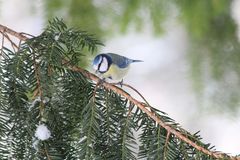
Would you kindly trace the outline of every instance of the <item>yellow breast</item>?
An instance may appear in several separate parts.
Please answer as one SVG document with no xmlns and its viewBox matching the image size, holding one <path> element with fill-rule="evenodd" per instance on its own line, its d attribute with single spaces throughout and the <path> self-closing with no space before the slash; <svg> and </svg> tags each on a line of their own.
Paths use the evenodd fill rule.
<svg viewBox="0 0 240 160">
<path fill-rule="evenodd" d="M 120 68 L 117 66 L 113 64 L 109 67 L 109 70 L 103 74 L 103 77 L 106 78 L 110 78 L 110 77 L 114 80 L 122 80 L 122 79 L 127 73 L 129 69 L 129 67 L 125 68 Z"/>
</svg>

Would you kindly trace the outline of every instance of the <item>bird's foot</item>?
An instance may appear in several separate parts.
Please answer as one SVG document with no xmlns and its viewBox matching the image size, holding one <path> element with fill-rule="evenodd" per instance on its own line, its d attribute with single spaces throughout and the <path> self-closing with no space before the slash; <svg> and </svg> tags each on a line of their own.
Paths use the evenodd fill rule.
<svg viewBox="0 0 240 160">
<path fill-rule="evenodd" d="M 97 86 L 102 85 L 105 81 L 106 83 L 106 79 L 104 77 L 103 79 L 99 79 L 99 80 L 96 85 Z"/>
<path fill-rule="evenodd" d="M 123 84 L 123 79 L 117 83 L 118 86 L 119 84 L 122 89 Z"/>
</svg>

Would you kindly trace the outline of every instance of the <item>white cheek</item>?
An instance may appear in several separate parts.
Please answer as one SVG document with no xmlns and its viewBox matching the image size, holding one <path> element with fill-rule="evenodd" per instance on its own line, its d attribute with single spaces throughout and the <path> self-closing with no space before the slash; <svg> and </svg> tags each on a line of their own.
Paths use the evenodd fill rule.
<svg viewBox="0 0 240 160">
<path fill-rule="evenodd" d="M 99 68 L 99 71 L 102 72 L 106 72 L 108 69 L 108 62 L 106 58 L 103 58 L 102 62 Z"/>
</svg>

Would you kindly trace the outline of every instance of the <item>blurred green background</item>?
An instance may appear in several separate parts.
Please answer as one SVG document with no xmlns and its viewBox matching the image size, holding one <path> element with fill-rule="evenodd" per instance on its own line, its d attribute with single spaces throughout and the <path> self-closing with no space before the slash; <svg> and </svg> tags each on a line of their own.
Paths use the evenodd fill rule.
<svg viewBox="0 0 240 160">
<path fill-rule="evenodd" d="M 185 127 L 193 131 L 199 130 L 203 131 L 204 138 L 226 152 L 235 153 L 239 152 L 240 144 L 240 139 L 232 138 L 228 138 L 240 130 L 239 116 L 240 98 L 240 48 L 239 44 L 240 36 L 239 32 L 240 22 L 240 0 L 117 0 L 35 0 L 37 1 L 25 0 L 21 1 L 15 0 L 8 1 L 1 1 L 1 12 L 0 19 L 2 24 L 16 30 L 34 34 L 40 34 L 44 27 L 50 19 L 56 17 L 61 18 L 71 27 L 86 31 L 94 35 L 101 40 L 106 46 L 98 50 L 101 51 L 119 52 L 124 51 L 126 56 L 131 56 L 137 59 L 142 58 L 145 62 L 140 70 L 138 66 L 130 72 L 130 76 L 126 78 L 126 83 L 130 82 L 136 86 L 146 98 L 161 110 L 165 111 L 178 121 Z M 181 47 L 184 45 L 183 51 L 179 52 L 170 53 L 168 49 Z M 129 48 L 139 48 L 146 44 L 145 55 L 143 51 Z M 222 126 L 229 127 L 226 134 L 220 133 L 222 130 Z M 139 53 L 127 54 L 134 51 Z M 216 138 L 216 134 L 220 134 L 219 138 Z M 170 64 L 168 59 L 173 59 Z M 179 31 L 175 29 L 180 27 Z M 154 49 L 159 46 L 158 50 Z M 160 64 L 168 64 L 164 66 Z"/>
</svg>

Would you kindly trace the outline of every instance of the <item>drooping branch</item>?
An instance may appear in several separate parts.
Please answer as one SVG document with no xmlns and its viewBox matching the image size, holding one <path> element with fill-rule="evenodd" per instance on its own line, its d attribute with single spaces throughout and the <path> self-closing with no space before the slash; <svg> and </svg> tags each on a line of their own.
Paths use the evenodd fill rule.
<svg viewBox="0 0 240 160">
<path fill-rule="evenodd" d="M 125 91 L 118 87 L 106 82 L 103 82 L 102 85 L 106 88 L 111 90 L 121 95 L 126 98 L 144 112 L 150 117 L 157 123 L 162 127 L 166 129 L 168 133 L 174 134 L 177 137 L 188 144 L 192 146 L 198 150 L 217 159 L 226 158 L 226 154 L 211 151 L 204 148 L 195 143 L 185 136 L 180 132 L 176 130 L 164 122 L 153 112 L 146 108 L 148 107 L 142 103 L 131 96 Z M 79 67 L 75 66 L 68 66 L 68 68 L 76 72 L 80 72 L 81 73 L 87 78 L 97 83 L 98 82 L 101 80 L 100 78 L 93 74 Z M 240 158 L 231 156 L 228 157 L 234 160 L 240 160 Z"/>
<path fill-rule="evenodd" d="M 150 110 L 152 109 L 148 109 L 148 106 L 134 98 L 125 91 L 118 87 L 112 84 L 105 82 L 101 83 L 104 87 L 113 91 L 128 99 L 129 101 L 135 105 L 150 117 L 157 123 L 167 131 L 168 135 L 168 137 L 171 133 L 181 140 L 197 149 L 198 150 L 206 154 L 218 159 L 227 158 L 234 160 L 240 160 L 240 157 L 229 156 L 229 155 L 223 153 L 211 151 L 195 143 L 182 133 L 173 128 L 160 119 L 155 113 Z M 70 65 L 66 59 L 63 63 L 67 69 L 77 72 L 79 72 L 84 75 L 87 79 L 91 80 L 97 83 L 101 80 L 95 75 L 77 66 Z M 0 32 L 7 33 L 18 38 L 22 41 L 25 41 L 29 38 L 24 35 L 20 33 L 14 31 L 2 25 L 0 25 Z"/>
<path fill-rule="evenodd" d="M 14 36 L 20 40 L 25 41 L 29 38 L 27 37 L 26 36 L 11 29 L 7 27 L 0 24 L 0 32 L 5 33 L 7 33 L 13 36 Z"/>
</svg>

